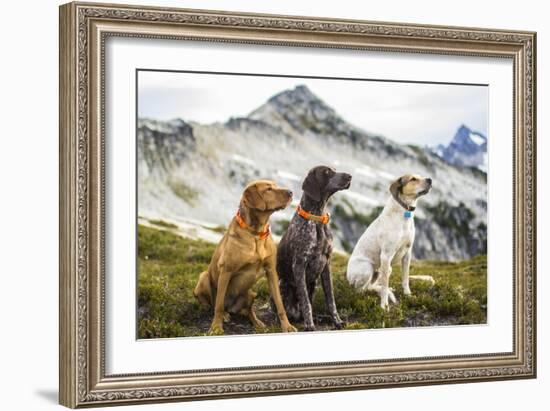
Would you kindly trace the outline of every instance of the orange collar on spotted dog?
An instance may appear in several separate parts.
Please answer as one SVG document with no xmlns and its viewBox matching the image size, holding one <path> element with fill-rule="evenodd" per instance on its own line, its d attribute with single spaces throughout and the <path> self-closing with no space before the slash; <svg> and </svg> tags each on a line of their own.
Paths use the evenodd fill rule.
<svg viewBox="0 0 550 411">
<path fill-rule="evenodd" d="M 249 225 L 245 222 L 240 213 L 240 209 L 238 209 L 235 217 L 237 222 L 241 228 L 246 229 L 256 235 L 258 235 L 261 240 L 263 240 L 267 238 L 270 234 L 270 229 L 269 224 L 266 224 L 263 231 L 261 232 L 254 231 Z"/>
<path fill-rule="evenodd" d="M 312 214 L 302 209 L 300 205 L 298 205 L 297 208 L 297 213 L 302 217 L 305 219 L 313 221 L 320 222 L 325 225 L 329 223 L 330 219 L 330 214 L 328 213 L 321 216 L 315 215 Z"/>
</svg>

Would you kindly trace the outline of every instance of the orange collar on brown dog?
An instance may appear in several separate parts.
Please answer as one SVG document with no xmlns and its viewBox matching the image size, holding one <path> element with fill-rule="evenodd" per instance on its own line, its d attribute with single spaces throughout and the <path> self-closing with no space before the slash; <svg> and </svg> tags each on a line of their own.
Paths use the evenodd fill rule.
<svg viewBox="0 0 550 411">
<path fill-rule="evenodd" d="M 315 215 L 312 214 L 302 209 L 300 205 L 298 205 L 297 208 L 297 213 L 302 217 L 308 220 L 317 221 L 315 222 L 320 222 L 325 225 L 329 223 L 330 219 L 330 214 L 328 213 L 321 216 Z"/>
<path fill-rule="evenodd" d="M 240 213 L 240 209 L 238 209 L 235 217 L 237 222 L 241 228 L 246 229 L 256 235 L 258 235 L 261 240 L 263 240 L 267 238 L 270 234 L 270 229 L 269 224 L 265 224 L 264 231 L 260 232 L 255 231 L 245 222 Z"/>
</svg>

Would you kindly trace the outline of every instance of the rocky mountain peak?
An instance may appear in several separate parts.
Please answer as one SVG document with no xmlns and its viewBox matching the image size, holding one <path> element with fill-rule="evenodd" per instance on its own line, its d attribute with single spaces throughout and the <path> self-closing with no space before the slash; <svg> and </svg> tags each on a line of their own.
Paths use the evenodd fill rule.
<svg viewBox="0 0 550 411">
<path fill-rule="evenodd" d="M 446 146 L 440 145 L 433 150 L 437 154 L 447 162 L 454 165 L 463 166 L 476 167 L 486 172 L 487 162 L 487 137 L 480 132 L 474 131 L 467 126 L 462 124 L 458 129 L 450 143 Z"/>
<path fill-rule="evenodd" d="M 178 167 L 182 162 L 196 146 L 196 140 L 192 126 L 181 119 L 174 119 L 166 122 L 152 119 L 138 119 L 138 161 L 142 164 L 139 168 L 140 173 L 148 176 L 152 173 L 162 174 L 170 172 Z"/>
<path fill-rule="evenodd" d="M 487 138 L 482 134 L 478 132 L 472 131 L 470 128 L 463 124 L 459 128 L 450 144 L 455 146 L 465 152 L 469 152 L 473 153 L 478 151 L 479 147 L 487 143 Z"/>
<path fill-rule="evenodd" d="M 268 103 L 289 108 L 296 105 L 309 106 L 323 106 L 328 108 L 323 101 L 319 98 L 305 85 L 298 85 L 293 89 L 285 90 L 275 95 L 269 99 Z"/>
<path fill-rule="evenodd" d="M 338 116 L 336 112 L 319 98 L 307 87 L 303 85 L 299 85 L 292 89 L 286 90 L 279 93 L 270 98 L 266 103 L 251 113 L 248 118 L 255 120 L 260 120 L 271 124 L 283 121 L 289 123 L 291 127 L 301 132 L 316 127 L 320 127 L 324 130 L 315 130 L 318 131 L 331 131 L 342 126 L 345 121 Z"/>
</svg>

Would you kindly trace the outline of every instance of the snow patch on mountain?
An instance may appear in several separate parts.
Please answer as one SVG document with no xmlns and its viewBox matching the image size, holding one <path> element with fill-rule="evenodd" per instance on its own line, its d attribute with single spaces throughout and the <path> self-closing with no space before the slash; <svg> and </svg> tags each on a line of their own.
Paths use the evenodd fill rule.
<svg viewBox="0 0 550 411">
<path fill-rule="evenodd" d="M 239 162 L 252 167 L 255 167 L 255 162 L 251 159 L 238 154 L 233 154 L 232 157 L 233 160 L 237 162 Z"/>
<path fill-rule="evenodd" d="M 277 173 L 278 176 L 284 179 L 297 182 L 301 181 L 301 177 L 295 174 L 289 172 L 278 170 Z"/>
<path fill-rule="evenodd" d="M 368 197 L 359 193 L 349 190 L 347 191 L 342 192 L 342 196 L 361 202 L 368 204 L 368 205 L 377 206 L 379 205 L 379 201 L 376 200 Z"/>
<path fill-rule="evenodd" d="M 469 137 L 473 142 L 479 146 L 480 146 L 486 143 L 486 141 L 487 141 L 485 137 L 479 134 L 472 132 L 470 132 Z"/>
<path fill-rule="evenodd" d="M 356 167 L 355 172 L 356 174 L 360 174 L 363 176 L 370 178 L 375 178 L 377 177 L 377 173 L 367 166 L 362 166 L 357 168 Z"/>
</svg>

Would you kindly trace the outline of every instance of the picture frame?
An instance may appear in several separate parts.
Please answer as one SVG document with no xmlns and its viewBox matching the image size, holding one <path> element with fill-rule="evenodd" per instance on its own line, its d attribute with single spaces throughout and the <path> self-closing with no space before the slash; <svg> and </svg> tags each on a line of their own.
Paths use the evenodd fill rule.
<svg viewBox="0 0 550 411">
<path fill-rule="evenodd" d="M 348 390 L 530 378 L 536 378 L 536 34 L 531 32 L 302 17 L 73 2 L 60 7 L 60 276 L 59 280 L 60 304 L 60 404 L 72 408 L 152 402 L 177 401 Z M 108 255 L 106 244 L 109 234 L 106 225 L 108 170 L 109 147 L 106 143 L 106 104 L 109 85 L 105 78 L 106 62 L 113 55 L 106 52 L 106 41 L 116 38 L 180 42 L 196 41 L 221 45 L 240 44 L 260 47 L 294 47 L 298 50 L 349 50 L 409 55 L 496 58 L 511 61 L 513 74 L 510 83 L 513 93 L 511 165 L 513 174 L 510 189 L 512 200 L 512 250 L 498 250 L 512 253 L 512 321 L 511 350 L 503 352 L 341 361 L 328 361 L 163 371 L 145 371 L 137 373 L 107 373 L 106 368 L 108 318 L 106 314 Z"/>
</svg>

